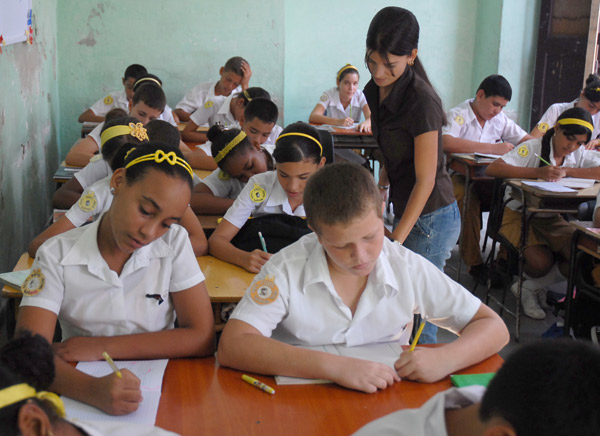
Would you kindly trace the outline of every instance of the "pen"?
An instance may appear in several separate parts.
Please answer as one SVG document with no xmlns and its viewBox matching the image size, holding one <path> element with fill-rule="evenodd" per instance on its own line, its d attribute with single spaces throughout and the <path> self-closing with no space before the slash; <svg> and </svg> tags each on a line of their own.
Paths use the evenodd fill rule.
<svg viewBox="0 0 600 436">
<path fill-rule="evenodd" d="M 242 379 L 246 382 L 263 391 L 272 395 L 275 394 L 275 390 L 267 385 L 254 378 L 244 374 L 243 376 L 242 374 Z"/>
<path fill-rule="evenodd" d="M 268 253 L 266 245 L 265 240 L 263 237 L 261 232 L 259 230 L 258 235 L 263 251 Z"/>
<path fill-rule="evenodd" d="M 533 154 L 541 160 L 539 161 L 541 161 L 545 164 L 549 166 L 553 166 L 552 165 L 536 153 Z"/>
<path fill-rule="evenodd" d="M 410 352 L 414 351 L 424 327 L 426 321 L 427 320 L 423 319 L 418 329 L 414 339 L 409 349 Z"/>
<path fill-rule="evenodd" d="M 103 357 L 110 366 L 115 374 L 118 376 L 116 377 L 122 378 L 122 374 L 121 372 L 112 359 L 106 351 L 105 350 L 102 354 Z"/>
</svg>

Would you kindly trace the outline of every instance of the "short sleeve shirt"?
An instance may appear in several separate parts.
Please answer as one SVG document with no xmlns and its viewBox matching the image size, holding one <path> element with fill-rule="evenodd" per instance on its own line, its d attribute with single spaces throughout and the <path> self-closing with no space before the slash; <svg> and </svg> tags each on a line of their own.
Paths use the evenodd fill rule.
<svg viewBox="0 0 600 436">
<path fill-rule="evenodd" d="M 482 143 L 488 143 L 507 142 L 515 145 L 528 134 L 524 130 L 502 112 L 484 123 L 483 128 L 480 124 L 471 106 L 473 100 L 471 99 L 462 103 L 458 106 L 447 112 L 448 124 L 442 127 L 442 134 Z"/>
<path fill-rule="evenodd" d="M 98 148 L 99 149 L 100 149 L 101 139 L 101 133 L 105 122 L 101 122 L 87 135 L 92 138 L 95 142 Z"/>
<path fill-rule="evenodd" d="M 111 176 L 107 176 L 88 187 L 84 190 L 79 200 L 64 214 L 75 227 L 79 227 L 86 223 L 90 218 L 97 219 L 105 212 L 109 209 L 113 199 L 113 196 L 110 191 L 110 186 Z"/>
<path fill-rule="evenodd" d="M 545 133 L 549 129 L 554 127 L 559 116 L 566 110 L 574 107 L 578 100 L 577 99 L 569 103 L 557 103 L 550 106 L 542 116 L 536 127 L 541 133 Z M 600 112 L 598 112 L 592 116 L 594 128 L 592 135 L 592 139 L 597 139 L 600 135 Z"/>
<path fill-rule="evenodd" d="M 347 117 L 352 118 L 355 122 L 359 122 L 361 117 L 363 107 L 368 103 L 362 91 L 358 89 L 345 109 L 341 102 L 338 88 L 334 87 L 324 92 L 320 98 L 318 104 L 324 107 L 326 116 L 338 119 L 343 119 Z"/>
<path fill-rule="evenodd" d="M 252 325 L 264 335 L 292 345 L 307 345 L 342 344 L 350 346 L 396 341 L 407 345 L 414 314 L 419 313 L 435 324 L 456 333 L 460 332 L 471 320 L 481 305 L 480 300 L 423 258 L 398 244 L 385 239 L 382 251 L 369 277 L 354 314 L 343 302 L 335 290 L 328 270 L 325 252 L 314 233 L 309 234 L 272 256 L 257 275 L 231 317 Z"/>
<path fill-rule="evenodd" d="M 93 104 L 90 108 L 95 115 L 104 117 L 111 110 L 115 108 L 119 108 L 124 110 L 129 114 L 129 102 L 126 95 L 125 90 L 110 92 L 107 96 Z"/>
<path fill-rule="evenodd" d="M 97 234 L 101 219 L 89 225 L 74 229 L 49 239 L 39 249 L 32 267 L 32 272 L 23 287 L 24 295 L 21 305 L 44 308 L 58 315 L 64 340 L 74 336 L 113 336 L 165 330 L 174 327 L 175 313 L 170 294 L 187 289 L 203 281 L 204 277 L 199 267 L 186 230 L 178 225 L 174 225 L 160 238 L 133 252 L 125 264 L 120 275 L 110 269 L 100 254 L 97 242 Z"/>
<path fill-rule="evenodd" d="M 85 167 L 74 176 L 83 188 L 85 189 L 94 183 L 112 174 L 112 170 L 107 162 L 103 159 L 101 155 L 95 155 Z"/>
<path fill-rule="evenodd" d="M 231 100 L 237 95 L 232 92 L 225 100 L 219 108 L 213 105 L 209 108 L 203 107 L 198 108 L 189 118 L 198 126 L 212 126 L 218 122 L 229 128 L 240 128 L 238 121 L 232 116 L 230 109 Z"/>
<path fill-rule="evenodd" d="M 267 171 L 267 172 L 255 175 L 248 182 L 233 204 L 226 213 L 224 218 L 236 227 L 241 228 L 246 222 L 250 216 L 255 217 L 270 214 L 284 214 L 305 217 L 304 205 L 300 205 L 293 212 L 285 192 L 278 181 L 276 171 Z"/>
<path fill-rule="evenodd" d="M 191 114 L 198 109 L 203 107 L 206 109 L 210 109 L 213 107 L 220 108 L 223 103 L 228 97 L 223 95 L 217 96 L 215 94 L 215 88 L 218 83 L 212 82 L 206 82 L 197 85 L 185 94 L 181 101 L 176 106 L 177 109 L 181 109 Z M 232 92 L 232 94 L 241 92 L 241 85 Z"/>
<path fill-rule="evenodd" d="M 216 169 L 208 176 L 201 181 L 207 186 L 216 197 L 236 199 L 246 185 L 239 180 L 231 177 L 225 173 L 220 169 Z"/>
</svg>

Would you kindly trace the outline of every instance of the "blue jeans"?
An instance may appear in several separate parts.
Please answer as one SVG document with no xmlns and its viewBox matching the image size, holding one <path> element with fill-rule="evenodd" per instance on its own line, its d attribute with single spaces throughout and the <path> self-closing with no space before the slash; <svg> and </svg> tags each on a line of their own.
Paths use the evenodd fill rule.
<svg viewBox="0 0 600 436">
<path fill-rule="evenodd" d="M 419 254 L 427 259 L 443 272 L 446 260 L 450 257 L 452 248 L 456 245 L 460 232 L 461 223 L 459 211 L 455 201 L 449 205 L 442 207 L 428 214 L 420 216 L 413 228 L 404 242 L 404 246 L 414 252 Z M 419 339 L 419 343 L 437 343 L 437 326 L 427 323 Z M 398 225 L 399 217 L 394 220 L 394 228 Z"/>
</svg>

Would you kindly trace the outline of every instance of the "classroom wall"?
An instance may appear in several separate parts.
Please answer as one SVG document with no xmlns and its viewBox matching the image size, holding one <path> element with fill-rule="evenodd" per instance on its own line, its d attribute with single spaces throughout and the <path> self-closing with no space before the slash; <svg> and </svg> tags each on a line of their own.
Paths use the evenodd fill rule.
<svg viewBox="0 0 600 436">
<path fill-rule="evenodd" d="M 56 0 L 33 1 L 34 44 L 18 43 L 2 47 L 0 58 L 0 238 L 2 250 L 0 250 L 0 271 L 7 271 L 13 268 L 20 254 L 25 251 L 29 241 L 39 230 L 50 213 L 47 199 L 55 187 L 51 181 L 58 161 L 57 144 L 57 126 L 59 101 L 57 83 Z"/>
</svg>

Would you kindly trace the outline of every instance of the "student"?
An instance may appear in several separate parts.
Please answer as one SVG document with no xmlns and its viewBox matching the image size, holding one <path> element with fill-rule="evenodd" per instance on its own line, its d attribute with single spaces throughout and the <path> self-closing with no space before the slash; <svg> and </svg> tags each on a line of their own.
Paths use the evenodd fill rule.
<svg viewBox="0 0 600 436">
<path fill-rule="evenodd" d="M 512 353 L 491 381 L 487 389 L 481 386 L 455 388 L 439 393 L 418 409 L 400 410 L 377 420 L 361 428 L 355 435 L 409 436 L 530 436 L 534 435 L 555 436 L 594 436 L 600 434 L 600 418 L 597 407 L 600 397 L 600 378 L 597 369 L 600 364 L 600 353 L 598 349 L 582 342 L 546 340 L 538 343 L 525 345 Z"/>
<path fill-rule="evenodd" d="M 452 183 L 446 170 L 445 159 L 442 148 L 441 129 L 446 120 L 440 99 L 433 89 L 417 56 L 419 26 L 415 16 L 408 10 L 397 7 L 386 7 L 377 13 L 371 22 L 367 35 L 365 59 L 372 78 L 366 86 L 364 92 L 370 107 L 373 132 L 382 153 L 384 168 L 380 173 L 379 186 L 384 193 L 390 187 L 390 200 L 393 204 L 395 217 L 392 238 L 408 248 L 425 257 L 441 270 L 458 239 L 460 231 L 460 216 L 453 194 Z M 435 327 L 428 324 L 422 336 L 423 343 L 436 342 Z"/>
<path fill-rule="evenodd" d="M 364 114 L 365 120 L 356 127 L 361 132 L 371 132 L 370 110 L 362 91 L 358 89 L 359 75 L 357 68 L 349 64 L 347 64 L 339 70 L 336 77 L 336 87 L 329 89 L 322 94 L 319 101 L 311 113 L 309 119 L 309 123 L 315 123 L 345 126 L 351 126 L 355 123 L 359 123 L 362 111 Z"/>
<path fill-rule="evenodd" d="M 586 146 L 587 149 L 593 149 L 600 146 L 600 77 L 595 74 L 590 74 L 586 80 L 586 85 L 577 99 L 569 103 L 557 103 L 550 106 L 542 116 L 540 120 L 531 132 L 531 136 L 537 138 L 543 136 L 550 127 L 554 126 L 559 115 L 566 110 L 573 107 L 579 107 L 588 111 L 592 117 L 594 128 L 591 139 Z"/>
<path fill-rule="evenodd" d="M 442 128 L 443 149 L 447 153 L 470 153 L 477 152 L 501 155 L 513 149 L 514 146 L 532 138 L 520 127 L 503 113 L 503 109 L 511 99 L 512 90 L 508 81 L 502 75 L 492 75 L 485 78 L 479 86 L 474 99 L 467 100 L 449 111 L 447 115 L 449 123 Z M 487 277 L 479 245 L 481 226 L 481 200 L 485 201 L 492 196 L 492 182 L 474 182 L 462 225 L 463 237 L 460 250 L 466 265 L 470 266 L 469 273 L 475 277 Z M 455 172 L 452 176 L 455 197 L 460 211 L 462 212 L 465 189 L 465 177 Z"/>
<path fill-rule="evenodd" d="M 212 151 L 219 168 L 204 179 L 195 187 L 192 193 L 191 206 L 197 214 L 224 214 L 231 206 L 251 177 L 274 169 L 274 162 L 271 154 L 256 141 L 252 141 L 245 131 L 237 129 L 228 129 L 218 124 L 211 127 L 208 132 L 208 137 L 211 142 Z M 271 103 L 268 99 L 260 99 Z"/>
<path fill-rule="evenodd" d="M 524 142 L 520 146 L 499 158 L 487 167 L 486 175 L 502 178 L 524 178 L 556 181 L 564 177 L 600 179 L 600 154 L 582 147 L 590 140 L 593 128 L 591 115 L 585 110 L 580 108 L 571 108 L 561 114 L 553 128 L 549 129 L 543 137 Z M 565 276 L 570 255 L 570 244 L 574 229 L 558 214 L 547 214 L 539 213 L 530 218 L 527 245 L 524 251 L 526 280 L 523 281 L 521 301 L 526 315 L 535 319 L 545 319 L 545 313 L 537 301 L 545 302 L 545 287 L 564 280 L 556 262 L 561 262 Z M 523 205 L 514 199 L 505 208 L 500 231 L 516 248 L 520 245 L 522 216 L 520 211 Z M 518 293 L 518 281 L 511 287 L 514 294 Z M 546 165 L 543 160 L 551 164 Z"/>
<path fill-rule="evenodd" d="M 366 392 L 384 389 L 403 378 L 433 383 L 453 372 L 482 360 L 499 351 L 508 340 L 506 326 L 496 313 L 422 257 L 384 237 L 383 204 L 380 194 L 370 173 L 359 165 L 344 162 L 326 166 L 313 175 L 307 183 L 305 203 L 308 226 L 315 231 L 272 256 L 262 268 L 225 326 L 219 345 L 218 358 L 221 365 L 264 374 L 327 379 L 346 387 Z M 383 364 L 304 349 L 293 345 L 342 344 L 352 346 L 388 342 L 408 343 L 414 313 L 419 313 L 433 322 L 460 335 L 457 340 L 438 348 L 419 347 L 414 352 L 403 352 L 392 368 Z"/>
<path fill-rule="evenodd" d="M 138 64 L 131 64 L 125 71 L 122 81 L 124 87 L 123 91 L 112 92 L 102 99 L 99 100 L 79 116 L 78 121 L 81 123 L 88 121 L 93 122 L 101 122 L 105 121 L 105 116 L 111 109 L 118 108 L 122 109 L 129 113 L 132 104 L 132 100 L 134 92 L 133 88 L 136 81 L 141 77 L 147 73 L 146 67 Z"/>
<path fill-rule="evenodd" d="M 53 391 L 92 405 L 110 414 L 127 414 L 136 410 L 141 399 L 138 379 L 129 373 L 118 379 L 114 374 L 100 378 L 87 376 L 65 362 L 87 360 L 100 360 L 104 350 L 115 359 L 146 359 L 206 356 L 214 352 L 214 319 L 204 280 L 185 230 L 178 225 L 187 209 L 190 198 L 193 172 L 178 149 L 150 143 L 136 147 L 125 159 L 125 168 L 117 169 L 111 178 L 111 191 L 114 197 L 109 211 L 92 224 L 69 231 L 48 240 L 39 249 L 30 274 L 22 288 L 24 294 L 17 322 L 17 332 L 26 329 L 52 340 L 57 319 L 60 323 L 63 342 L 55 345 L 57 374 L 51 387 Z"/>
<path fill-rule="evenodd" d="M 214 107 L 218 110 L 225 100 L 232 92 L 236 93 L 247 90 L 252 73 L 249 63 L 242 57 L 237 56 L 229 59 L 219 70 L 220 79 L 217 83 L 211 82 L 202 83 L 196 86 L 189 91 L 176 106 L 174 111 L 182 122 L 186 122 L 190 120 L 190 115 L 200 108 L 210 109 Z"/>
<path fill-rule="evenodd" d="M 6 344 L 0 351 L 0 426 L 3 436 L 114 436 L 176 436 L 176 434 L 162 429 L 158 427 L 136 424 L 114 422 L 86 421 L 65 417 L 65 407 L 61 398 L 53 393 L 47 392 L 55 376 L 55 369 L 53 352 L 47 340 L 39 335 L 32 335 L 28 332 L 22 332 L 19 336 Z M 126 369 L 122 369 L 123 374 L 132 374 Z"/>
<path fill-rule="evenodd" d="M 277 140 L 273 156 L 277 163 L 276 171 L 269 171 L 251 177 L 246 185 L 215 230 L 209 239 L 209 251 L 211 255 L 242 267 L 251 272 L 257 273 L 269 258 L 271 254 L 259 249 L 249 252 L 236 248 L 231 242 L 251 215 L 255 217 L 270 214 L 283 214 L 304 217 L 303 194 L 305 185 L 310 176 L 325 164 L 325 159 L 318 131 L 314 127 L 302 122 L 297 122 L 286 127 Z"/>
<path fill-rule="evenodd" d="M 147 73 L 139 78 L 135 83 L 133 88 L 134 92 L 141 86 L 146 85 L 159 86 L 162 90 L 162 82 L 160 78 L 153 74 Z M 179 120 L 176 114 L 173 113 L 173 111 L 166 102 L 164 108 L 158 119 L 165 121 L 176 127 L 178 127 Z"/>
</svg>

